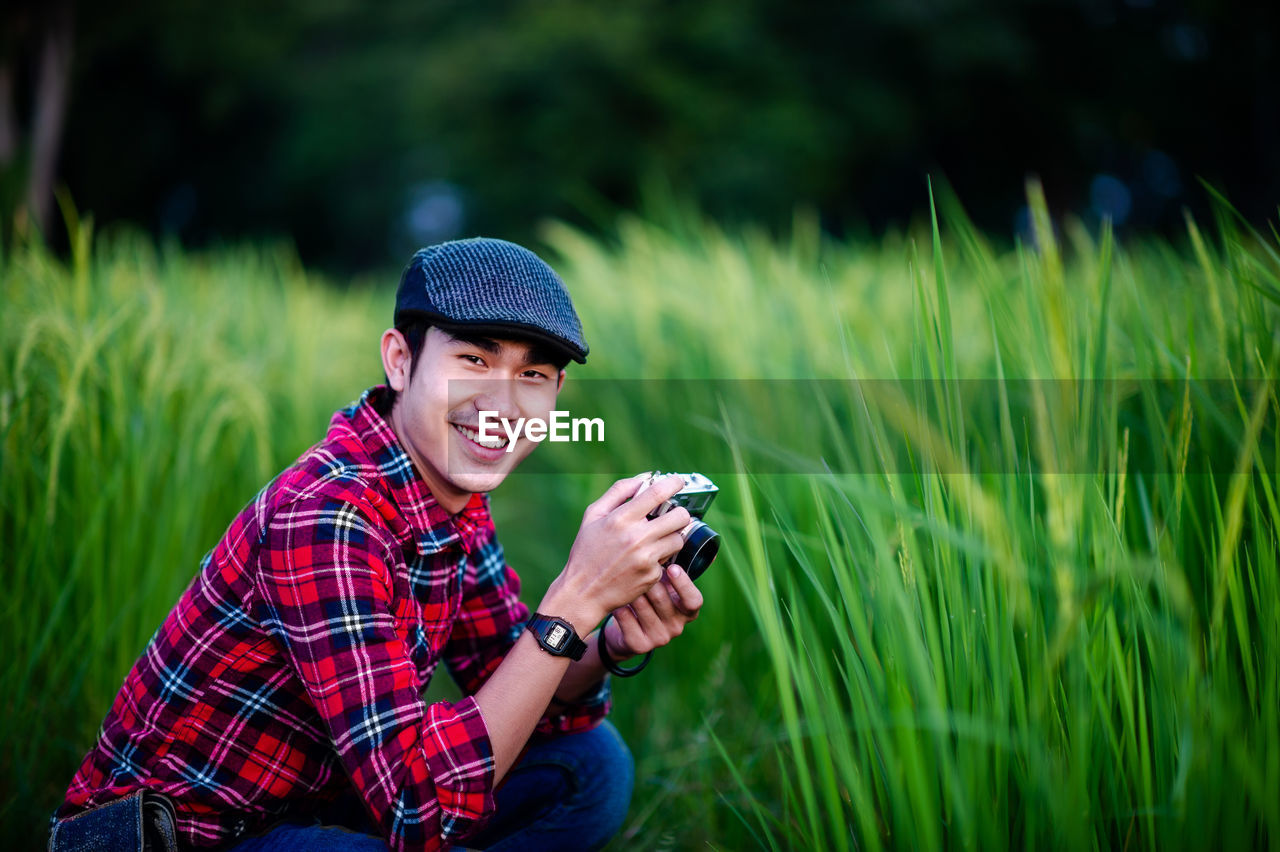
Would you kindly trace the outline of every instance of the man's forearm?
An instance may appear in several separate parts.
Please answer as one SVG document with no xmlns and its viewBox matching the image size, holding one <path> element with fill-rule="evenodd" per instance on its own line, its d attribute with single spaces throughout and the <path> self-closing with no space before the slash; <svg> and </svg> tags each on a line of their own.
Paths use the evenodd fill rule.
<svg viewBox="0 0 1280 852">
<path fill-rule="evenodd" d="M 517 641 L 503 662 L 474 697 L 488 729 L 495 760 L 495 784 L 503 778 L 525 746 L 554 696 L 557 701 L 571 703 L 597 688 L 606 673 L 596 642 L 598 631 L 593 631 L 585 640 L 588 647 L 581 660 L 553 656 L 542 649 L 534 637 L 526 631 Z"/>
<path fill-rule="evenodd" d="M 502 663 L 476 694 L 475 699 L 488 730 L 495 762 L 495 784 L 503 778 L 525 746 L 571 664 L 570 658 L 553 656 L 542 649 L 535 638 L 526 631 L 516 642 Z"/>
<path fill-rule="evenodd" d="M 572 666 L 580 666 L 594 656 L 598 682 L 604 671 L 596 650 L 589 647 L 582 660 L 576 663 L 566 656 L 556 656 L 544 650 L 533 635 L 524 631 L 498 667 L 476 694 L 475 699 L 488 730 L 495 761 L 495 783 L 501 780 L 521 753 L 554 696 L 561 688 Z M 580 632 L 590 626 L 599 613 L 583 602 L 580 596 L 558 589 L 554 583 L 540 605 L 540 610 L 566 619 Z"/>
<path fill-rule="evenodd" d="M 555 693 L 555 700 L 564 703 L 571 703 L 596 689 L 606 674 L 606 670 L 600 657 L 597 643 L 599 630 L 595 630 L 585 640 L 588 647 L 581 660 L 573 662 L 568 668 Z"/>
</svg>

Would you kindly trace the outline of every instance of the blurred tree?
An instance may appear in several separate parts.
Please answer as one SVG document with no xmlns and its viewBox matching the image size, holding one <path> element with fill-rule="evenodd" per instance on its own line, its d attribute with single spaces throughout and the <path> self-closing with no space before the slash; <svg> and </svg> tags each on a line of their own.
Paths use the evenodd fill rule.
<svg viewBox="0 0 1280 852">
<path fill-rule="evenodd" d="M 54 200 L 53 189 L 69 91 L 73 31 L 71 0 L 49 0 L 40 3 L 10 0 L 2 13 L 3 35 L 0 39 L 0 209 L 4 220 L 22 225 L 30 218 L 41 231 L 48 233 Z"/>
<path fill-rule="evenodd" d="M 588 223 L 636 203 L 644 180 L 657 176 L 721 217 L 785 223 L 798 203 L 816 208 L 830 229 L 900 222 L 922 206 L 924 173 L 947 176 L 980 222 L 1002 233 L 1014 229 L 1026 172 L 1042 175 L 1051 199 L 1089 216 L 1111 216 L 1137 228 L 1177 224 L 1198 174 L 1219 184 L 1254 217 L 1271 212 L 1280 191 L 1280 145 L 1276 145 L 1277 8 L 1235 0 L 886 0 L 791 2 L 780 0 L 622 0 L 605 6 L 585 0 L 494 0 L 485 4 L 386 0 L 375 7 L 353 1 L 137 0 L 80 8 L 72 105 L 63 174 L 81 206 L 194 240 L 267 233 L 292 234 L 306 260 L 354 267 L 404 259 L 413 246 L 465 231 L 529 238 L 540 218 L 557 215 Z"/>
</svg>

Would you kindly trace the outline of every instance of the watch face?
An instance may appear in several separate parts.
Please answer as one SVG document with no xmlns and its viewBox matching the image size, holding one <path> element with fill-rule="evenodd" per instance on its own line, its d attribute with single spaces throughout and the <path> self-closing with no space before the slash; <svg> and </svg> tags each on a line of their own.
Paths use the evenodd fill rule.
<svg viewBox="0 0 1280 852">
<path fill-rule="evenodd" d="M 546 634 L 546 642 L 557 650 L 562 649 L 565 644 L 568 637 L 568 631 L 562 624 L 553 624 Z"/>
</svg>

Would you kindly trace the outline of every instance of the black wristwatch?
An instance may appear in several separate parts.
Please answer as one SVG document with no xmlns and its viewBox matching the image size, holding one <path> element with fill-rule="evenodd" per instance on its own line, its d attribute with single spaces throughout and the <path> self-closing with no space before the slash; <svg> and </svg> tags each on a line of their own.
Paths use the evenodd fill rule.
<svg viewBox="0 0 1280 852">
<path fill-rule="evenodd" d="M 581 659 L 587 648 L 586 643 L 579 638 L 571 624 L 562 619 L 535 613 L 528 622 L 527 629 L 532 632 L 541 647 L 553 656 L 566 656 L 577 662 Z"/>
</svg>

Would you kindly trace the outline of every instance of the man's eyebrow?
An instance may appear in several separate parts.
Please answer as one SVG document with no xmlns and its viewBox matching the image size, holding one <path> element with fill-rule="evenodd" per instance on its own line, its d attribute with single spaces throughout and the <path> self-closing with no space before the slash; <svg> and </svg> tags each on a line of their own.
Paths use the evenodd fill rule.
<svg viewBox="0 0 1280 852">
<path fill-rule="evenodd" d="M 480 335 L 464 334 L 449 335 L 449 345 L 458 347 L 473 346 L 491 354 L 495 354 L 501 351 L 502 345 L 496 339 Z M 523 366 L 540 365 L 548 365 L 555 366 L 559 363 L 555 351 L 541 344 L 532 343 L 528 346 L 523 362 Z"/>
<path fill-rule="evenodd" d="M 494 339 L 478 335 L 450 335 L 449 345 L 460 346 L 473 346 L 481 349 L 489 353 L 497 353 L 501 348 L 500 344 Z"/>
</svg>

